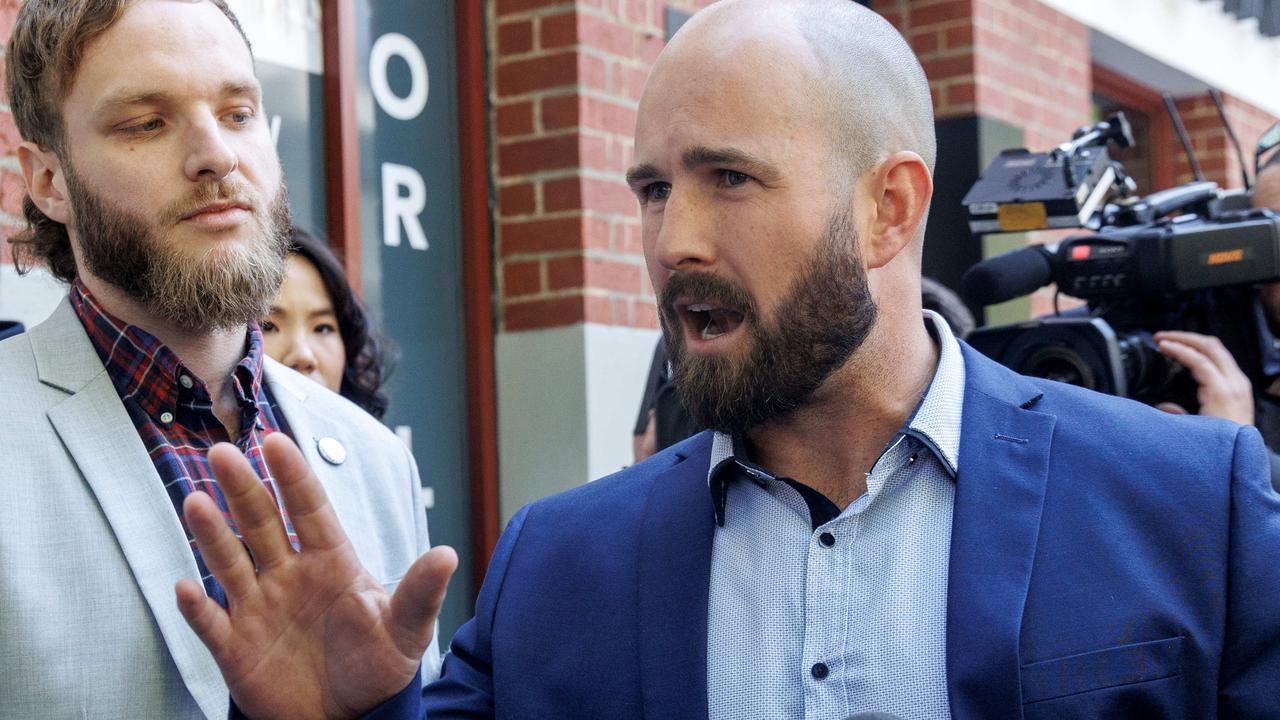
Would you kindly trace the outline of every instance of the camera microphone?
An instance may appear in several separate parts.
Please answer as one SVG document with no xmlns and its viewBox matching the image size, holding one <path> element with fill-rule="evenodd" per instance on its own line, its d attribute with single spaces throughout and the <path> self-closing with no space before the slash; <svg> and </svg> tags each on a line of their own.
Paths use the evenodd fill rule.
<svg viewBox="0 0 1280 720">
<path fill-rule="evenodd" d="M 1054 256 L 1051 250 L 1039 245 L 1033 245 L 987 259 L 971 267 L 963 276 L 961 282 L 961 294 L 967 301 L 985 306 L 1003 302 L 1029 294 L 1053 281 Z"/>
</svg>

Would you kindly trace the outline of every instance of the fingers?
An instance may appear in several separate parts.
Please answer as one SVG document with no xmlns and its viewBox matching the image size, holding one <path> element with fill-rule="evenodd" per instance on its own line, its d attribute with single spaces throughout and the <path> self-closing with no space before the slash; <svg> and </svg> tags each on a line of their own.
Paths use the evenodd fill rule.
<svg viewBox="0 0 1280 720">
<path fill-rule="evenodd" d="M 1162 402 L 1155 405 L 1156 408 L 1166 413 L 1178 415 L 1187 415 L 1189 414 L 1187 410 L 1179 404 L 1172 402 Z"/>
<path fill-rule="evenodd" d="M 1160 339 L 1159 346 L 1161 352 L 1187 368 L 1200 386 L 1214 385 L 1222 382 L 1223 378 L 1222 373 L 1210 358 L 1195 347 L 1176 340 L 1168 339 Z"/>
<path fill-rule="evenodd" d="M 231 634 L 231 627 L 226 611 L 206 595 L 203 589 L 196 582 L 184 578 L 176 584 L 175 589 L 179 610 L 188 624 L 219 662 L 224 656 Z"/>
<path fill-rule="evenodd" d="M 1154 336 L 1163 351 L 1167 345 L 1171 349 L 1167 354 L 1182 363 L 1181 356 L 1186 356 L 1190 362 L 1201 365 L 1207 363 L 1218 373 L 1225 376 L 1243 375 L 1234 358 L 1218 338 L 1191 332 L 1179 331 L 1163 331 Z M 1187 363 L 1183 363 L 1194 372 L 1195 368 Z"/>
<path fill-rule="evenodd" d="M 390 631 L 392 639 L 405 657 L 415 658 L 420 657 L 430 644 L 436 620 L 445 599 L 448 580 L 456 569 L 458 561 L 455 551 L 447 546 L 437 546 L 415 561 L 400 583 L 391 599 L 390 607 L 391 613 Z"/>
<path fill-rule="evenodd" d="M 1155 335 L 1161 352 L 1188 368 L 1199 387 L 1200 414 L 1219 417 L 1243 424 L 1253 424 L 1254 414 L 1251 382 L 1219 339 L 1195 333 L 1176 331 L 1165 331 Z"/>
<path fill-rule="evenodd" d="M 208 456 L 210 464 L 240 534 L 248 545 L 260 570 L 270 569 L 291 555 L 293 550 L 288 540 L 278 506 L 258 475 L 241 452 L 232 445 L 220 443 L 211 449 Z M 268 466 L 274 469 L 268 458 Z"/>
<path fill-rule="evenodd" d="M 264 453 L 302 548 L 320 550 L 332 549 L 347 544 L 347 538 L 336 515 L 328 501 L 322 486 L 311 471 L 303 455 L 294 443 L 284 433 L 273 433 L 264 440 Z"/>
<path fill-rule="evenodd" d="M 183 502 L 183 512 L 188 527 L 196 541 L 206 565 L 226 591 L 230 599 L 245 598 L 256 586 L 256 578 L 253 563 L 240 540 L 229 528 L 221 511 L 211 497 L 203 492 L 193 492 Z"/>
</svg>

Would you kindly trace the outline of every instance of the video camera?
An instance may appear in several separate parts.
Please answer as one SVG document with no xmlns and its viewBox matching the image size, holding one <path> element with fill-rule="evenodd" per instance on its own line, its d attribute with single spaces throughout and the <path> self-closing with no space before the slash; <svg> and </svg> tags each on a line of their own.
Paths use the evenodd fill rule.
<svg viewBox="0 0 1280 720">
<path fill-rule="evenodd" d="M 1222 191 L 1215 183 L 1199 181 L 1139 198 L 1120 164 L 1109 158 L 1106 145 L 1131 146 L 1134 140 L 1122 113 L 1078 131 L 1072 140 L 1050 152 L 1006 151 L 994 160 L 964 199 L 974 234 L 1082 227 L 1096 231 L 1047 246 L 1030 246 L 977 263 L 962 278 L 962 294 L 971 304 L 988 305 L 1023 296 L 1053 282 L 1060 293 L 1087 301 L 1086 307 L 1021 323 L 975 330 L 967 339 L 977 350 L 1020 373 L 1053 379 L 1151 403 L 1170 399 L 1195 412 L 1196 383 L 1183 368 L 1160 353 L 1151 337 L 1159 330 L 1186 330 L 1219 337 L 1255 385 L 1264 375 L 1274 350 L 1271 333 L 1256 298 L 1255 284 L 1280 281 L 1280 218 L 1268 211 L 1251 209 L 1249 191 Z"/>
</svg>

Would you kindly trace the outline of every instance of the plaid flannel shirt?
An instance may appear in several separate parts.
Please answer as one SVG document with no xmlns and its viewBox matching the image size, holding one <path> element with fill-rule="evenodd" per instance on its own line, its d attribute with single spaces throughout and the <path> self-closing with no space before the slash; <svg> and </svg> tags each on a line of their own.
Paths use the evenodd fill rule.
<svg viewBox="0 0 1280 720">
<path fill-rule="evenodd" d="M 243 452 L 280 507 L 274 483 L 263 457 L 262 442 L 269 433 L 288 430 L 285 419 L 275 406 L 263 378 L 262 334 L 255 324 L 248 329 L 246 354 L 233 371 L 232 384 L 240 410 L 240 431 L 234 441 L 214 412 L 209 386 L 186 368 L 176 354 L 148 332 L 117 319 L 99 305 L 85 286 L 77 279 L 70 293 L 71 303 L 120 396 L 181 521 L 209 596 L 226 606 L 226 593 L 209 571 L 186 524 L 182 509 L 183 498 L 199 489 L 213 498 L 233 530 L 237 530 L 208 462 L 207 451 L 217 442 L 233 442 Z M 286 515 L 285 523 L 290 543 L 298 547 L 296 535 Z"/>
</svg>

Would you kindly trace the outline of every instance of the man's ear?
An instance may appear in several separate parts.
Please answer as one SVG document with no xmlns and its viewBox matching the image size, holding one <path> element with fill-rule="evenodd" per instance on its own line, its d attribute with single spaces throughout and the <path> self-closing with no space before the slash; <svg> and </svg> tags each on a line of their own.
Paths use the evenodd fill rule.
<svg viewBox="0 0 1280 720">
<path fill-rule="evenodd" d="M 52 220 L 66 225 L 70 223 L 70 204 L 68 200 L 64 174 L 58 156 L 52 151 L 43 149 L 34 143 L 24 141 L 17 147 L 17 154 L 28 193 L 36 208 Z"/>
<path fill-rule="evenodd" d="M 869 270 L 882 267 L 890 262 L 911 245 L 918 235 L 927 213 L 933 190 L 931 174 L 925 161 L 914 152 L 900 151 L 890 155 L 862 179 L 871 194 L 866 228 L 866 233 L 862 243 L 863 257 Z"/>
</svg>

